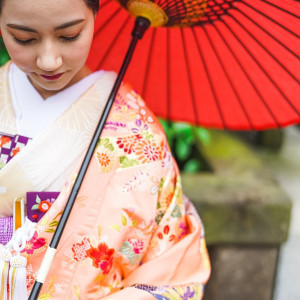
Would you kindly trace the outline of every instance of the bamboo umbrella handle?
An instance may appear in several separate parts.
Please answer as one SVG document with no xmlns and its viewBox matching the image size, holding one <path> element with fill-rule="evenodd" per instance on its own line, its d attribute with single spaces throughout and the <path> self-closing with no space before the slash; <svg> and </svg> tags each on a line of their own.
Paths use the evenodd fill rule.
<svg viewBox="0 0 300 300">
<path fill-rule="evenodd" d="M 64 210 L 55 232 L 44 257 L 28 300 L 37 300 L 43 284 L 45 281 L 57 248 L 73 206 L 93 154 L 100 136 L 103 129 L 117 93 L 132 57 L 134 51 L 137 44 L 138 40 L 142 38 L 145 32 L 150 25 L 150 21 L 146 18 L 137 16 L 134 28 L 132 32 L 132 38 L 127 52 L 121 68 L 113 87 L 103 112 L 93 136 L 86 154 L 83 161 Z"/>
</svg>

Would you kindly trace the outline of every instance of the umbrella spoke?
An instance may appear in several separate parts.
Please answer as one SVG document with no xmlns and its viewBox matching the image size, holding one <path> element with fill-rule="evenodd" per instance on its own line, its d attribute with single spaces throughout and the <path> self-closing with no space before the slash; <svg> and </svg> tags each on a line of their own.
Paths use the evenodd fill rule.
<svg viewBox="0 0 300 300">
<path fill-rule="evenodd" d="M 113 20 L 122 10 L 122 9 L 120 6 L 118 9 L 113 12 L 113 14 L 111 14 L 106 22 L 104 22 L 102 26 L 99 26 L 95 32 L 94 36 L 94 40 L 101 32 L 101 31 L 105 29 Z M 111 3 L 111 2 L 112 1 L 108 2 Z"/>
<path fill-rule="evenodd" d="M 277 21 L 267 15 L 261 11 L 254 7 L 248 3 L 244 1 L 243 2 L 243 3 L 252 9 L 268 19 L 283 29 L 287 31 L 296 37 L 298 37 L 296 33 L 289 29 L 285 26 L 281 24 Z"/>
<path fill-rule="evenodd" d="M 271 76 L 265 69 L 262 65 L 256 58 L 253 54 L 249 49 L 249 48 L 245 46 L 242 42 L 228 25 L 224 20 L 224 24 L 226 24 L 235 37 L 240 43 L 247 52 L 252 58 L 259 67 L 261 70 L 268 78 L 272 83 L 273 85 L 277 90 L 283 97 L 295 112 L 299 115 L 300 115 L 300 113 L 296 108 L 290 101 L 283 91 L 281 89 L 275 82 L 273 78 Z M 231 17 L 240 27 L 244 29 L 246 33 L 252 37 L 264 50 L 266 50 L 250 33 L 235 17 L 231 15 Z M 295 80 L 296 81 L 297 81 L 296 77 Z"/>
<path fill-rule="evenodd" d="M 268 31 L 252 19 L 239 8 L 236 8 L 238 12 L 239 11 L 242 14 L 249 20 L 263 31 L 278 43 L 294 56 L 294 57 L 298 59 L 298 55 L 294 52 L 278 39 Z"/>
<path fill-rule="evenodd" d="M 239 22 L 235 16 L 231 15 L 231 16 L 240 26 L 242 28 L 255 40 L 257 44 L 259 44 L 261 48 L 263 48 L 278 64 L 292 77 L 295 81 L 299 80 L 280 62 L 265 46 L 262 43 L 258 41 L 258 39 L 243 25 L 240 21 Z M 250 20 L 257 26 L 259 25 L 251 19 Z M 242 15 L 246 16 L 249 19 L 245 14 Z"/>
<path fill-rule="evenodd" d="M 275 89 L 277 89 L 294 111 L 299 115 L 299 113 L 292 103 L 291 103 L 278 87 L 273 80 L 253 55 L 240 39 L 235 33 L 229 25 L 225 21 L 223 22 L 226 27 L 232 34 L 239 43 L 250 56 L 259 68 L 267 77 L 272 83 Z M 244 68 L 244 72 L 256 92 L 259 96 L 270 113 L 275 121 L 276 121 L 277 127 L 281 127 L 277 120 L 273 112 L 269 106 L 266 100 L 263 98 L 255 84 L 248 73 Z"/>
<path fill-rule="evenodd" d="M 255 92 L 262 102 L 272 118 L 279 128 L 278 120 L 277 122 L 277 120 L 270 108 L 261 94 L 249 74 L 244 67 L 241 62 L 228 43 L 224 37 L 224 35 L 222 34 L 217 26 L 215 26 L 216 31 L 217 29 L 218 34 L 226 45 L 231 54 L 232 55 L 239 66 L 241 70 L 246 77 L 248 81 L 251 85 Z M 234 36 L 236 37 L 234 33 L 229 29 Z M 228 28 L 228 26 L 225 22 L 226 27 Z"/>
<path fill-rule="evenodd" d="M 199 119 L 196 101 L 195 92 L 192 81 L 191 74 L 192 74 L 189 62 L 188 61 L 187 48 L 184 46 L 183 48 L 184 52 L 185 62 L 187 70 L 189 86 L 192 102 L 194 114 L 195 116 L 195 122 L 198 126 L 200 124 Z M 181 36 L 183 43 L 183 45 L 188 45 L 184 35 L 183 30 L 184 29 L 180 28 Z"/>
<path fill-rule="evenodd" d="M 225 123 L 224 117 L 220 107 L 220 102 L 217 96 L 216 92 L 216 88 L 213 83 L 212 76 L 210 75 L 206 61 L 204 58 L 202 49 L 200 43 L 198 39 L 195 31 L 195 27 L 191 27 L 195 42 L 196 42 L 198 52 L 202 62 L 208 81 L 213 97 L 215 103 L 220 117 L 223 125 L 223 128 L 226 129 L 227 127 Z"/>
<path fill-rule="evenodd" d="M 171 58 L 170 51 L 170 36 L 168 28 L 167 27 L 166 35 L 167 33 L 166 44 L 166 57 L 167 57 L 166 61 L 167 65 L 166 74 L 166 82 L 169 83 L 171 71 L 171 67 L 170 56 Z M 171 120 L 170 116 L 171 104 L 171 98 L 170 100 L 171 92 L 171 85 L 169 84 L 167 84 L 167 99 L 166 104 L 167 120 Z"/>
<path fill-rule="evenodd" d="M 220 66 L 222 69 L 231 88 L 235 95 L 237 100 L 238 100 L 239 105 L 248 121 L 250 125 L 252 130 L 254 129 L 253 123 L 252 123 L 250 118 L 243 104 L 239 94 L 230 77 L 228 73 L 228 72 L 224 66 L 224 62 L 222 62 L 220 55 L 216 49 L 215 45 L 213 44 L 212 40 L 207 31 L 208 30 L 204 30 L 204 31 L 209 42 L 216 56 Z M 217 28 L 218 27 L 214 25 L 213 28 Z M 219 35 L 221 34 L 219 33 L 221 32 L 217 31 Z M 229 49 L 228 44 L 226 44 L 226 45 Z"/>
<path fill-rule="evenodd" d="M 300 17 L 296 15 L 291 12 L 284 9 L 283 8 L 276 5 L 266 0 L 261 0 L 261 1 L 266 3 L 274 7 L 275 7 L 280 10 L 288 14 L 297 18 Z"/>
<path fill-rule="evenodd" d="M 97 68 L 100 69 L 101 65 L 102 66 L 109 54 L 109 53 L 112 49 L 118 40 L 117 38 L 116 38 L 112 40 L 112 41 L 107 48 L 99 63 Z M 120 36 L 121 32 L 124 30 L 130 19 L 130 15 L 129 17 L 128 15 L 126 19 L 118 31 L 116 35 L 116 37 Z"/>
<path fill-rule="evenodd" d="M 144 78 L 142 85 L 141 92 L 142 95 L 145 95 L 146 92 L 148 87 L 149 77 L 150 70 L 151 66 L 151 62 L 153 58 L 153 53 L 154 41 L 156 34 L 156 28 L 153 28 L 152 33 L 149 50 L 149 53 L 146 66 Z"/>
</svg>

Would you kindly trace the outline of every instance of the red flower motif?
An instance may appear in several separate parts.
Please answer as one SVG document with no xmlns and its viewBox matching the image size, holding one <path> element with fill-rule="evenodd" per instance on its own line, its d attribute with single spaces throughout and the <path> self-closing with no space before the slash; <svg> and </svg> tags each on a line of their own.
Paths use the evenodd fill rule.
<svg viewBox="0 0 300 300">
<path fill-rule="evenodd" d="M 10 142 L 11 140 L 11 138 L 7 136 L 1 136 L 0 141 L 0 147 L 1 147 L 6 144 Z"/>
<path fill-rule="evenodd" d="M 97 248 L 92 247 L 92 248 L 87 251 L 87 256 L 91 258 L 93 261 L 93 266 L 97 268 L 101 268 L 103 274 L 108 274 L 112 267 L 113 262 L 114 248 L 108 249 L 108 246 L 104 243 L 100 243 Z"/>
<path fill-rule="evenodd" d="M 72 250 L 74 253 L 74 259 L 77 261 L 81 261 L 87 258 L 88 257 L 87 252 L 90 248 L 91 250 L 91 245 L 89 239 L 85 237 L 81 243 L 75 243 L 72 248 Z"/>
<path fill-rule="evenodd" d="M 141 135 L 137 134 L 138 135 L 129 136 L 118 138 L 116 143 L 117 143 L 120 149 L 123 149 L 124 152 L 130 154 L 133 152 L 135 152 L 135 148 L 137 141 L 141 139 L 142 138 Z"/>
<path fill-rule="evenodd" d="M 45 213 L 50 209 L 51 205 L 50 201 L 44 200 L 46 201 L 41 201 L 39 204 L 38 208 L 40 211 Z"/>
<path fill-rule="evenodd" d="M 45 246 L 46 245 L 46 241 L 45 238 L 37 238 L 39 233 L 35 232 L 31 240 L 27 242 L 25 247 L 23 251 L 21 252 L 25 252 L 29 255 L 33 255 L 35 251 Z"/>
<path fill-rule="evenodd" d="M 20 152 L 20 148 L 18 147 L 12 150 L 12 155 L 13 157 Z"/>
</svg>

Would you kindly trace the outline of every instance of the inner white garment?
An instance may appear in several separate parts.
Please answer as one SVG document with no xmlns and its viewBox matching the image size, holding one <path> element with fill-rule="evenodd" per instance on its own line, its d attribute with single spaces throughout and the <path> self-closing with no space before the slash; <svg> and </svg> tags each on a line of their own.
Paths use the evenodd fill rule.
<svg viewBox="0 0 300 300">
<path fill-rule="evenodd" d="M 16 120 L 17 132 L 21 135 L 32 138 L 35 137 L 48 127 L 76 101 L 89 87 L 103 75 L 104 71 L 100 70 L 89 75 L 73 85 L 58 93 L 44 100 L 31 83 L 26 74 L 19 69 L 16 65 L 12 63 L 9 70 L 9 83 Z"/>
</svg>

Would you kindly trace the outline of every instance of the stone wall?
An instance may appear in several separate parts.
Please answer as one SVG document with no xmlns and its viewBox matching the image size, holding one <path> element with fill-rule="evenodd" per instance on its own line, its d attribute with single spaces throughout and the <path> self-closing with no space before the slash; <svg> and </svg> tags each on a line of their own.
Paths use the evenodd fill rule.
<svg viewBox="0 0 300 300">
<path fill-rule="evenodd" d="M 205 146 L 201 145 L 201 151 L 214 169 L 214 173 L 182 174 L 184 192 L 194 203 L 205 226 L 206 237 L 212 265 L 212 273 L 211 278 L 206 288 L 205 300 L 271 300 L 273 296 L 274 281 L 276 272 L 278 254 L 281 245 L 287 240 L 291 208 L 290 200 L 276 182 L 265 166 L 258 153 L 240 140 L 224 132 L 211 131 L 212 142 Z"/>
</svg>

